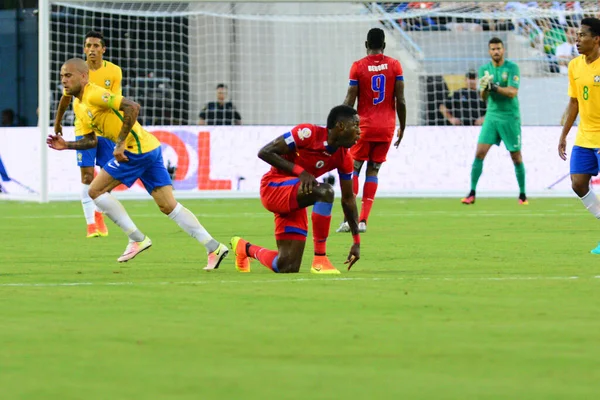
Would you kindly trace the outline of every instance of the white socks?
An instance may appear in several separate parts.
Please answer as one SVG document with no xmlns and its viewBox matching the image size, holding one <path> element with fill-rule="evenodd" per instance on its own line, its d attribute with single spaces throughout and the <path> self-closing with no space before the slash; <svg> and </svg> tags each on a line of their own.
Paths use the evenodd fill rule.
<svg viewBox="0 0 600 400">
<path fill-rule="evenodd" d="M 89 185 L 85 184 L 82 184 L 81 190 L 81 201 L 85 218 L 88 225 L 95 223 L 95 213 L 96 207 L 93 201 L 89 195 Z"/>
<path fill-rule="evenodd" d="M 184 231 L 204 245 L 208 253 L 215 251 L 220 244 L 215 240 L 212 237 L 200 223 L 196 217 L 191 211 L 184 207 L 179 202 L 174 209 L 168 216 L 168 217 L 177 223 Z"/>
<path fill-rule="evenodd" d="M 121 228 L 131 241 L 139 242 L 144 240 L 145 236 L 142 232 L 138 230 L 136 226 L 129 216 L 126 210 L 118 200 L 109 193 L 104 193 L 95 199 L 94 201 L 97 207 L 109 217 L 115 224 Z"/>
<path fill-rule="evenodd" d="M 600 219 L 600 201 L 596 195 L 590 187 L 589 192 L 585 196 L 581 197 L 581 200 L 588 211 L 598 219 Z"/>
</svg>

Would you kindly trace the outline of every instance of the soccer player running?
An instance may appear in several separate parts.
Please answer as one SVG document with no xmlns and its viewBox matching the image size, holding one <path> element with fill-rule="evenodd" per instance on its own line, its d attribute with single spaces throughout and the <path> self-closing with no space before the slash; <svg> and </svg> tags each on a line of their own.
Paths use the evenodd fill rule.
<svg viewBox="0 0 600 400">
<path fill-rule="evenodd" d="M 77 162 L 80 168 L 81 176 L 81 199 L 84 215 L 87 225 L 87 238 L 109 235 L 102 213 L 96 210 L 96 206 L 88 194 L 89 188 L 94 176 L 94 164 L 102 168 L 111 159 L 115 144 L 103 137 L 97 137 L 97 146 L 84 150 L 77 150 Z M 114 64 L 103 59 L 106 48 L 104 37 L 100 32 L 91 31 L 86 34 L 84 41 L 84 51 L 89 71 L 89 81 L 109 91 L 118 95 L 122 94 L 121 84 L 122 78 L 121 68 Z M 63 92 L 55 118 L 54 129 L 55 134 L 62 135 L 62 119 L 73 97 Z M 81 139 L 84 134 L 80 121 L 76 119 L 74 124 L 76 139 Z"/>
<path fill-rule="evenodd" d="M 356 196 L 359 190 L 359 175 L 364 163 L 367 162 L 366 175 L 363 191 L 361 209 L 359 219 L 359 232 L 366 232 L 367 224 L 378 186 L 378 173 L 391 145 L 396 125 L 396 114 L 400 125 L 397 131 L 397 139 L 394 145 L 398 147 L 403 137 L 406 120 L 406 107 L 404 95 L 404 86 L 403 71 L 399 61 L 383 54 L 385 47 L 385 34 L 383 30 L 378 28 L 373 28 L 368 32 L 365 44 L 367 56 L 353 63 L 350 72 L 350 81 L 346 97 L 343 104 L 353 107 L 358 97 L 358 114 L 360 118 L 360 127 L 361 133 L 359 141 L 350 150 L 354 162 L 353 169 L 353 191 Z M 350 232 L 349 224 L 344 220 L 336 232 Z"/>
<path fill-rule="evenodd" d="M 590 186 L 590 178 L 599 174 L 600 162 L 600 94 L 600 19 L 594 18 L 583 18 L 580 23 L 580 27 L 576 36 L 576 46 L 580 55 L 569 62 L 568 69 L 569 84 L 568 93 L 570 99 L 567 109 L 566 120 L 558 144 L 558 152 L 561 159 L 566 160 L 566 138 L 578 115 L 580 116 L 580 121 L 570 160 L 570 173 L 573 191 L 577 194 L 588 211 L 600 220 L 600 201 Z M 600 255 L 600 244 L 590 252 Z"/>
<path fill-rule="evenodd" d="M 131 100 L 88 82 L 88 66 L 83 60 L 75 58 L 67 61 L 61 68 L 61 80 L 67 94 L 74 97 L 73 107 L 82 129 L 83 137 L 76 141 L 65 141 L 61 135 L 50 135 L 47 140 L 49 147 L 58 150 L 72 149 L 79 150 L 91 148 L 97 145 L 97 134 L 107 138 L 116 143 L 113 156 L 90 184 L 89 194 L 98 208 L 104 212 L 129 238 L 129 242 L 123 254 L 118 258 L 118 262 L 127 262 L 152 245 L 151 239 L 140 231 L 129 216 L 122 204 L 109 192 L 122 183 L 129 187 L 139 178 L 162 212 L 178 224 L 181 228 L 205 247 L 208 254 L 208 263 L 205 270 L 216 269 L 228 252 L 227 247 L 213 239 L 191 211 L 184 207 L 174 198 L 171 179 L 163 161 L 160 143 L 157 138 L 142 128 L 136 120 L 141 106 Z"/>
<path fill-rule="evenodd" d="M 231 245 L 236 257 L 235 265 L 239 272 L 250 272 L 250 258 L 255 259 L 272 271 L 278 273 L 294 273 L 299 271 L 305 246 L 308 226 L 307 207 L 313 205 L 311 218 L 313 227 L 314 257 L 311 269 L 311 273 L 328 274 L 337 274 L 341 273 L 331 263 L 326 254 L 326 243 L 329 233 L 334 195 L 334 190 L 330 184 L 317 182 L 316 178 L 332 170 L 337 169 L 340 179 L 342 207 L 353 235 L 353 242 L 346 262 L 349 270 L 360 257 L 360 237 L 358 231 L 358 213 L 352 187 L 352 161 L 348 153 L 348 148 L 355 144 L 360 135 L 359 120 L 356 110 L 346 105 L 333 107 L 327 118 L 327 128 L 303 123 L 297 126 L 260 149 L 258 156 L 273 167 L 262 177 L 260 195 L 263 206 L 275 215 L 275 235 L 278 251 L 270 250 L 250 243 L 239 237 L 231 238 Z"/>
<path fill-rule="evenodd" d="M 520 82 L 520 76 L 518 64 L 504 59 L 505 50 L 501 39 L 494 37 L 488 42 L 488 50 L 492 61 L 480 67 L 479 74 L 480 94 L 483 100 L 487 102 L 487 110 L 481 130 L 471 171 L 471 189 L 468 195 L 460 201 L 464 204 L 470 205 L 475 203 L 477 183 L 482 173 L 484 160 L 492 145 L 499 145 L 502 140 L 512 159 L 519 188 L 519 204 L 526 205 L 528 204 L 525 188 L 525 170 L 521 153 L 521 128 L 519 104 L 517 96 Z"/>
</svg>

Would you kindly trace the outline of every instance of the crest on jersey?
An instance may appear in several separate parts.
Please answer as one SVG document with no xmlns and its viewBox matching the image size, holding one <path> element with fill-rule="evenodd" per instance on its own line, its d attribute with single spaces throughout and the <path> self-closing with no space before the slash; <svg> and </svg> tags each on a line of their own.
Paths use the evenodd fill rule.
<svg viewBox="0 0 600 400">
<path fill-rule="evenodd" d="M 307 128 L 303 128 L 298 131 L 298 137 L 302 140 L 306 139 L 310 137 L 312 133 L 310 129 Z"/>
<path fill-rule="evenodd" d="M 315 164 L 316 168 L 322 168 L 324 166 L 325 162 L 321 160 L 320 160 Z"/>
<path fill-rule="evenodd" d="M 504 71 L 501 76 L 503 81 L 507 81 L 508 79 L 508 72 L 506 71 Z"/>
<path fill-rule="evenodd" d="M 104 92 L 106 93 L 103 93 L 102 97 L 102 101 L 106 103 L 108 103 L 108 102 L 110 98 L 110 94 L 108 92 Z"/>
<path fill-rule="evenodd" d="M 520 76 L 517 75 L 513 76 L 513 81 L 514 83 L 518 83 L 519 81 L 519 77 Z"/>
<path fill-rule="evenodd" d="M 110 87 L 111 83 L 111 82 L 108 78 L 106 81 L 105 79 L 105 83 L 104 81 L 106 87 Z"/>
<path fill-rule="evenodd" d="M 600 84 L 600 76 L 594 76 L 594 84 Z"/>
</svg>

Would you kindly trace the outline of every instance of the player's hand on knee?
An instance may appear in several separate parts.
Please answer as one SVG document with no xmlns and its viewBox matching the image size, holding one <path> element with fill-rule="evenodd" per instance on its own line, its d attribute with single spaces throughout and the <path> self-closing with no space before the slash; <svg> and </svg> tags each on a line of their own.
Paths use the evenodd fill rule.
<svg viewBox="0 0 600 400">
<path fill-rule="evenodd" d="M 299 175 L 300 185 L 300 193 L 305 194 L 307 194 L 312 193 L 313 189 L 318 183 L 315 177 L 311 174 L 305 171 L 304 171 Z"/>
<path fill-rule="evenodd" d="M 67 149 L 66 141 L 59 135 L 49 135 L 47 138 L 46 142 L 49 147 L 56 150 L 62 150 Z"/>
</svg>

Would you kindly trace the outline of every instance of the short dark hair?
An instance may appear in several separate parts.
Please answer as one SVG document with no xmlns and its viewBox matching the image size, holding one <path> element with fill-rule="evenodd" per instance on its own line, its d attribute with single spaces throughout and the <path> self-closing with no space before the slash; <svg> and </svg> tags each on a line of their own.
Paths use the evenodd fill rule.
<svg viewBox="0 0 600 400">
<path fill-rule="evenodd" d="M 357 115 L 357 111 L 352 107 L 345 105 L 340 105 L 331 109 L 327 119 L 327 129 L 333 129 L 340 120 L 352 118 L 355 115 Z"/>
<path fill-rule="evenodd" d="M 91 30 L 93 31 L 89 31 L 85 36 L 84 42 L 89 38 L 95 38 L 100 39 L 100 41 L 103 47 L 106 47 L 104 36 L 100 32 Z"/>
<path fill-rule="evenodd" d="M 471 79 L 475 79 L 477 78 L 477 74 L 475 70 L 470 70 L 465 74 L 466 78 Z"/>
<path fill-rule="evenodd" d="M 499 38 L 497 37 L 493 37 L 489 40 L 488 45 L 488 46 L 492 44 L 501 44 L 504 48 L 504 44 L 503 41 Z"/>
<path fill-rule="evenodd" d="M 227 85 L 226 85 L 223 83 L 219 83 L 216 87 L 217 90 L 223 88 L 223 89 L 227 89 Z"/>
<path fill-rule="evenodd" d="M 367 38 L 367 48 L 369 49 L 376 50 L 383 49 L 385 40 L 385 34 L 383 30 L 379 28 L 374 28 L 368 31 Z"/>
<path fill-rule="evenodd" d="M 593 36 L 600 36 L 600 19 L 591 17 L 587 17 L 582 19 L 580 25 L 584 25 L 589 27 L 589 29 Z"/>
</svg>

